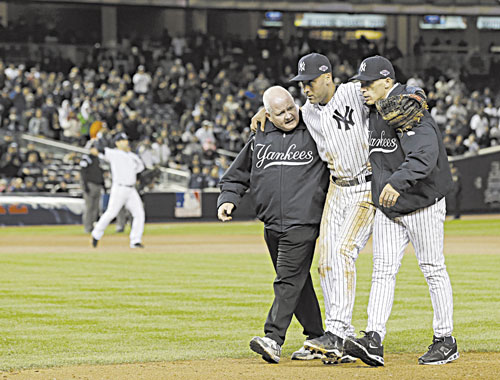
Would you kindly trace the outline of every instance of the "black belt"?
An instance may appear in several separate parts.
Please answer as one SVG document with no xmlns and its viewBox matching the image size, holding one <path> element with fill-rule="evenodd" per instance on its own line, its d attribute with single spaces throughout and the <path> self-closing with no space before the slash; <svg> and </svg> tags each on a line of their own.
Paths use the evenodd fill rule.
<svg viewBox="0 0 500 380">
<path fill-rule="evenodd" d="M 128 185 L 122 184 L 118 184 L 118 186 L 129 187 L 131 188 L 135 186 L 133 185 Z"/>
<path fill-rule="evenodd" d="M 343 187 L 355 186 L 364 183 L 370 182 L 372 177 L 371 173 L 370 175 L 358 177 L 351 180 L 335 178 L 332 174 L 329 179 L 337 185 Z"/>
</svg>

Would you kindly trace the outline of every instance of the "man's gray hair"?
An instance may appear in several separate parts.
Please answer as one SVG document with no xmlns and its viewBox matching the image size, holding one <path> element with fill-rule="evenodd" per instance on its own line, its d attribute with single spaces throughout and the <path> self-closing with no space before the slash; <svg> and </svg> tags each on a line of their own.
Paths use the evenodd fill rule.
<svg viewBox="0 0 500 380">
<path fill-rule="evenodd" d="M 272 109 L 270 102 L 271 98 L 278 96 L 286 96 L 285 93 L 290 97 L 293 99 L 292 95 L 285 88 L 281 86 L 272 86 L 265 90 L 263 94 L 263 102 L 266 112 L 271 113 Z"/>
</svg>

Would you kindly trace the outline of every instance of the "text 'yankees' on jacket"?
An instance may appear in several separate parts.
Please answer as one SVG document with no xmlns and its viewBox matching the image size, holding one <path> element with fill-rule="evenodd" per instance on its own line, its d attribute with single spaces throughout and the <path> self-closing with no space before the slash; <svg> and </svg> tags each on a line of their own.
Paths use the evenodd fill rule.
<svg viewBox="0 0 500 380">
<path fill-rule="evenodd" d="M 289 132 L 285 132 L 277 128 L 268 120 L 265 125 L 264 133 L 260 130 L 252 136 L 222 178 L 220 183 L 221 193 L 218 199 L 217 207 L 226 202 L 233 203 L 237 208 L 242 197 L 248 188 L 255 201 L 257 216 L 264 223 L 266 228 L 282 232 L 293 226 L 320 223 L 324 203 L 329 183 L 328 170 L 325 164 L 320 159 L 316 146 L 305 125 L 301 119 L 296 128 Z"/>
</svg>

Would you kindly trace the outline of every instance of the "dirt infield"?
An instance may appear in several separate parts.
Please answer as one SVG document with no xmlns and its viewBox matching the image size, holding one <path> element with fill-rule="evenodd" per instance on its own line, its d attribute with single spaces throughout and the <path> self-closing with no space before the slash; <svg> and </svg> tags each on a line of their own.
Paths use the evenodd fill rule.
<svg viewBox="0 0 500 380">
<path fill-rule="evenodd" d="M 441 366 L 422 366 L 416 364 L 417 358 L 415 354 L 386 355 L 386 367 L 373 368 L 360 363 L 336 365 L 324 365 L 321 361 L 301 362 L 284 359 L 277 365 L 268 364 L 257 357 L 250 359 L 223 359 L 200 361 L 163 362 L 134 364 L 81 366 L 7 372 L 0 372 L 0 379 L 17 380 L 63 380 L 67 379 L 102 380 L 148 380 L 179 379 L 200 380 L 223 379 L 239 380 L 250 379 L 277 380 L 368 379 L 372 380 L 391 379 L 403 380 L 434 379 L 442 380 L 447 379 L 498 379 L 500 370 L 500 353 L 464 353 L 456 362 Z"/>
</svg>

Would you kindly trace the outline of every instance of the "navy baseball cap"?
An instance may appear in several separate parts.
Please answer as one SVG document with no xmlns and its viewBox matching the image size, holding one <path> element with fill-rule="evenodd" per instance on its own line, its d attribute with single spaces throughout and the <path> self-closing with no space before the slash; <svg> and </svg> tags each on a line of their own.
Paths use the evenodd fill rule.
<svg viewBox="0 0 500 380">
<path fill-rule="evenodd" d="M 114 136 L 113 141 L 115 143 L 122 140 L 128 140 L 128 136 L 124 133 L 123 132 L 119 132 Z"/>
<path fill-rule="evenodd" d="M 372 81 L 380 79 L 389 78 L 395 79 L 395 72 L 393 66 L 389 60 L 384 57 L 378 55 L 376 56 L 369 57 L 362 61 L 357 74 L 353 76 L 350 80 L 367 81 Z"/>
<path fill-rule="evenodd" d="M 329 59 L 325 56 L 321 54 L 316 53 L 312 53 L 303 57 L 299 60 L 298 67 L 298 75 L 289 80 L 292 81 L 309 81 L 314 79 L 323 74 L 332 72 L 332 68 Z"/>
</svg>

